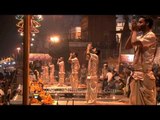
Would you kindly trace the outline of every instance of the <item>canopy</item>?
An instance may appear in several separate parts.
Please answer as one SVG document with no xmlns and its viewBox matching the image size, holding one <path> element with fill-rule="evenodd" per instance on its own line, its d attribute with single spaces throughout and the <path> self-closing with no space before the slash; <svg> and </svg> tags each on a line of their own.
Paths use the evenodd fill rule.
<svg viewBox="0 0 160 120">
<path fill-rule="evenodd" d="M 51 61 L 52 59 L 52 58 L 49 54 L 39 53 L 30 53 L 29 56 L 29 60 L 31 61 L 40 60 L 47 61 Z"/>
<path fill-rule="evenodd" d="M 133 62 L 134 56 L 133 54 L 121 54 L 120 56 L 121 62 Z"/>
</svg>

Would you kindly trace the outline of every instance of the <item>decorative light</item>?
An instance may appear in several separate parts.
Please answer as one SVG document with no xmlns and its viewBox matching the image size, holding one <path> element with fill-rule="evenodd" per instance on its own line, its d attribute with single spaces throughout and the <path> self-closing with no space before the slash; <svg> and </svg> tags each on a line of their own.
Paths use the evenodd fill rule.
<svg viewBox="0 0 160 120">
<path fill-rule="evenodd" d="M 22 49 L 19 47 L 16 48 L 19 54 L 19 51 Z"/>
<path fill-rule="evenodd" d="M 39 22 L 43 20 L 43 19 L 42 15 L 33 15 L 31 21 L 31 33 L 39 33 L 39 30 L 37 28 L 41 26 L 41 24 Z M 24 31 L 24 15 L 16 15 L 15 19 L 16 18 L 18 20 L 20 21 L 15 25 L 18 27 L 18 31 L 19 33 L 23 33 Z"/>
<path fill-rule="evenodd" d="M 16 19 L 18 20 L 22 20 L 24 16 L 25 15 L 16 15 Z"/>
<path fill-rule="evenodd" d="M 43 19 L 42 15 L 34 15 L 34 19 L 37 21 L 42 21 Z"/>
<path fill-rule="evenodd" d="M 30 43 L 31 47 L 35 44 L 31 43 L 31 45 Z"/>
<path fill-rule="evenodd" d="M 34 41 L 36 39 L 33 38 L 30 40 Z"/>
<path fill-rule="evenodd" d="M 21 32 L 20 35 L 21 36 L 25 35 Z"/>
<path fill-rule="evenodd" d="M 33 33 L 32 36 L 35 36 L 35 33 Z"/>
</svg>

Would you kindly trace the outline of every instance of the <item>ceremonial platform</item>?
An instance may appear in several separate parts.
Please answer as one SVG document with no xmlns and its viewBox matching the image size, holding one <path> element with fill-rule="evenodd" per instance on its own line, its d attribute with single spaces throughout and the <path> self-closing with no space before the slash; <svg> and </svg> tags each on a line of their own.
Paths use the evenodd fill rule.
<svg viewBox="0 0 160 120">
<path fill-rule="evenodd" d="M 46 85 L 42 88 L 47 92 L 50 93 L 54 98 L 63 99 L 69 98 L 82 99 L 82 101 L 85 97 L 87 90 L 86 85 L 82 85 L 84 84 L 80 85 L 79 85 L 77 89 L 78 90 L 73 90 L 71 86 L 63 85 L 65 86 L 51 85 Z M 121 95 L 123 94 L 122 91 L 117 90 L 113 89 L 113 90 L 103 92 L 100 90 L 98 90 L 98 94 L 97 97 L 100 98 L 104 98 L 111 95 Z"/>
<path fill-rule="evenodd" d="M 84 97 L 86 93 L 86 89 L 87 89 L 85 85 L 82 85 L 77 88 L 77 90 L 73 90 L 71 86 L 63 85 L 64 86 L 52 85 L 45 85 L 43 88 L 45 91 L 49 93 L 54 97 L 58 96 L 59 97 L 63 97 L 68 98 L 75 97 L 79 96 L 77 97 Z"/>
</svg>

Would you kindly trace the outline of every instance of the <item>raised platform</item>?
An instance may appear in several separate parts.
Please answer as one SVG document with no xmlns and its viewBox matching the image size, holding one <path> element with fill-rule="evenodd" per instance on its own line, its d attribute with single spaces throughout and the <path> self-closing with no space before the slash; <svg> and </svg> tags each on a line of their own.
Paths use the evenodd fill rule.
<svg viewBox="0 0 160 120">
<path fill-rule="evenodd" d="M 54 98 L 62 99 L 69 98 L 80 98 L 84 99 L 87 91 L 85 90 L 87 90 L 86 86 L 83 85 L 79 86 L 77 90 L 72 90 L 72 87 L 70 86 L 65 86 L 49 85 L 45 85 L 44 88 L 44 90 L 51 94 Z M 121 92 L 122 91 L 112 90 L 110 91 L 106 91 L 105 93 L 101 91 L 98 92 L 98 96 L 96 97 L 100 98 L 104 98 L 105 97 L 113 94 L 113 95 Z"/>
<path fill-rule="evenodd" d="M 64 98 L 70 99 L 71 98 L 79 98 L 83 97 L 84 99 L 86 92 L 86 87 L 82 86 L 79 86 L 77 90 L 72 90 L 72 87 L 70 86 L 65 86 L 67 85 L 62 86 L 54 85 L 46 85 L 43 87 L 45 88 L 43 89 L 51 94 L 53 98 L 59 99 Z"/>
<path fill-rule="evenodd" d="M 86 88 L 87 90 L 86 86 L 79 86 L 77 90 L 72 90 L 72 87 L 70 86 L 65 86 L 67 85 L 62 86 L 54 85 L 46 85 L 44 86 L 44 90 L 45 90 L 50 93 L 75 93 L 80 92 L 78 93 L 86 92 Z"/>
</svg>

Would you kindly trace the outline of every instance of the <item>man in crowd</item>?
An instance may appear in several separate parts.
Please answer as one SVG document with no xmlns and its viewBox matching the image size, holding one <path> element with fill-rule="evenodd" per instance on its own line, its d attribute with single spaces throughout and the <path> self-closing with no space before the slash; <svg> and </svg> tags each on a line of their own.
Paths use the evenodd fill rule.
<svg viewBox="0 0 160 120">
<path fill-rule="evenodd" d="M 97 92 L 98 76 L 98 71 L 99 59 L 98 54 L 99 56 L 100 51 L 99 51 L 95 48 L 92 47 L 92 44 L 88 44 L 87 49 L 87 54 L 88 64 L 88 68 L 87 83 L 87 90 L 86 97 L 87 103 L 94 104 L 92 103 L 96 103 L 97 96 Z"/>
<path fill-rule="evenodd" d="M 77 90 L 78 88 L 78 83 L 79 77 L 78 72 L 79 74 L 80 66 L 79 61 L 77 57 L 77 54 L 73 52 L 74 53 L 70 53 L 70 56 L 68 60 L 71 64 L 71 85 L 73 90 Z"/>
<path fill-rule="evenodd" d="M 132 22 L 132 27 L 131 34 L 128 40 L 127 40 L 125 48 L 127 49 L 134 48 L 135 52 L 134 56 L 134 60 L 133 64 L 134 70 L 132 75 L 132 79 L 130 85 L 131 92 L 129 98 L 131 106 L 132 105 L 156 105 L 156 84 L 154 75 L 152 71 L 153 63 L 155 57 L 157 45 L 157 39 L 155 35 L 152 31 L 153 21 L 150 17 L 141 16 L 138 21 L 138 24 L 134 19 Z M 143 34 L 138 34 L 140 32 Z"/>
<path fill-rule="evenodd" d="M 59 67 L 59 82 L 58 86 L 63 86 L 64 84 L 65 75 L 65 71 L 64 58 L 62 57 L 60 57 L 57 62 L 57 63 Z"/>
</svg>

